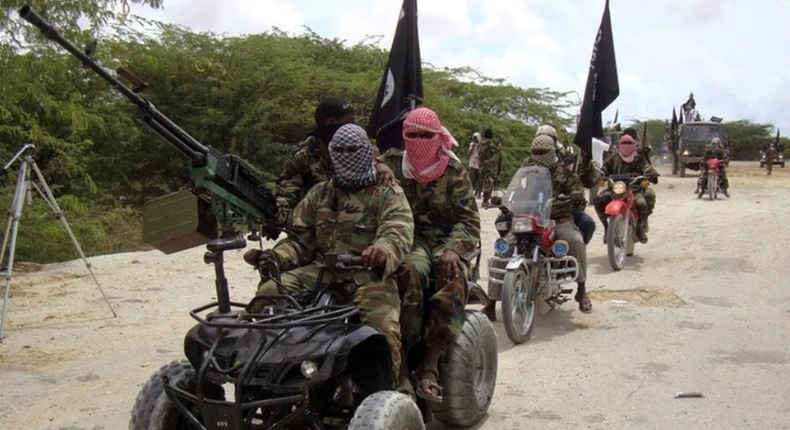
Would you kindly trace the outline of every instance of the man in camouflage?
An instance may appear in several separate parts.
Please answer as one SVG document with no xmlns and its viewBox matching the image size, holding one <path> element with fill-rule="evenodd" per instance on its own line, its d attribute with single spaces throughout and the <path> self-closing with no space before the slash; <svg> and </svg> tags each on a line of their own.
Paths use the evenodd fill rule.
<svg viewBox="0 0 790 430">
<path fill-rule="evenodd" d="M 549 125 L 541 125 L 536 132 L 536 136 L 545 135 L 551 137 L 554 141 L 560 163 L 578 175 L 583 187 L 588 189 L 596 186 L 599 176 L 590 156 L 582 151 L 579 155 L 571 153 L 571 148 L 564 147 L 559 141 L 555 128 Z M 574 204 L 574 223 L 582 233 L 585 244 L 590 242 L 594 234 L 596 228 L 596 224 L 593 218 L 584 211 L 587 205 L 587 200 L 583 200 Z"/>
<path fill-rule="evenodd" d="M 609 158 L 602 167 L 603 174 L 607 176 L 619 174 L 629 174 L 634 177 L 643 175 L 647 176 L 650 182 L 657 183 L 660 175 L 647 161 L 643 156 L 637 153 L 636 148 L 637 142 L 629 135 L 624 133 L 619 142 L 617 155 Z M 636 228 L 637 235 L 641 243 L 647 243 L 648 218 L 655 206 L 656 196 L 652 188 L 641 188 L 635 195 L 635 204 L 639 219 Z M 604 244 L 607 240 L 608 221 L 605 211 L 607 204 L 613 200 L 613 190 L 610 188 L 601 192 L 596 198 L 594 204 L 597 213 L 604 227 Z"/>
<path fill-rule="evenodd" d="M 719 175 L 722 191 L 728 198 L 730 197 L 728 190 L 729 184 L 726 171 L 727 170 L 725 165 L 729 160 L 728 154 L 724 151 L 722 143 L 718 137 L 714 137 L 709 144 L 706 145 L 706 149 L 702 157 L 702 164 L 701 169 L 702 173 L 698 185 L 698 198 L 701 198 L 704 194 L 707 188 L 707 160 L 714 158 L 720 159 L 721 163 L 719 166 Z"/>
<path fill-rule="evenodd" d="M 489 128 L 484 130 L 483 139 L 480 143 L 478 151 L 480 169 L 482 177 L 483 200 L 482 207 L 486 208 L 490 206 L 490 198 L 496 182 L 497 169 L 499 158 L 501 155 L 501 148 L 493 139 L 493 130 Z"/>
<path fill-rule="evenodd" d="M 578 176 L 561 162 L 557 155 L 555 144 L 551 136 L 544 134 L 539 134 L 532 140 L 531 154 L 522 164 L 522 168 L 535 165 L 547 168 L 551 172 L 553 193 L 555 199 L 561 195 L 569 196 L 572 201 L 553 203 L 551 211 L 551 219 L 555 221 L 555 239 L 565 240 L 569 246 L 568 254 L 576 258 L 578 262 L 577 291 L 574 298 L 579 304 L 579 310 L 584 313 L 590 313 L 592 309 L 592 303 L 586 292 L 586 281 L 587 261 L 586 246 L 579 228 L 574 223 L 573 206 L 579 204 L 584 201 L 584 189 Z M 490 283 L 488 292 L 491 304 L 482 310 L 492 320 L 495 314 L 495 302 L 501 298 L 501 285 Z"/>
<path fill-rule="evenodd" d="M 774 160 L 776 153 L 776 149 L 774 144 L 772 141 L 765 152 L 766 162 L 767 176 L 772 176 L 772 169 Z"/>
<path fill-rule="evenodd" d="M 331 162 L 328 148 L 328 144 L 337 130 L 344 125 L 350 123 L 355 123 L 355 112 L 352 106 L 346 101 L 337 97 L 325 97 L 317 107 L 315 113 L 316 128 L 308 134 L 307 138 L 299 144 L 298 148 L 286 163 L 284 171 L 277 180 L 277 197 L 278 205 L 286 214 L 296 206 L 312 187 L 321 182 L 329 179 L 331 168 Z M 380 178 L 392 176 L 392 172 L 383 165 L 377 165 L 377 172 Z M 380 154 L 378 148 L 369 141 L 375 158 Z"/>
<path fill-rule="evenodd" d="M 346 124 L 338 129 L 328 146 L 333 165 L 332 180 L 321 182 L 311 189 L 294 210 L 292 231 L 272 249 L 262 251 L 257 249 L 248 251 L 244 257 L 249 264 L 258 265 L 263 257 L 275 259 L 283 272 L 281 276 L 282 286 L 290 294 L 315 291 L 319 269 L 317 263 L 328 253 L 362 255 L 365 265 L 384 267 L 381 277 L 369 271 L 354 273 L 344 280 L 357 284 L 351 300 L 359 309 L 362 322 L 377 328 L 386 336 L 391 348 L 394 381 L 401 364 L 400 303 L 397 284 L 393 275 L 412 247 L 414 222 L 408 200 L 399 185 L 377 186 L 372 149 L 364 129 L 355 124 Z M 271 280 L 262 280 L 257 295 L 278 293 L 277 285 Z"/>
<path fill-rule="evenodd" d="M 477 248 L 480 241 L 480 221 L 472 184 L 462 163 L 450 149 L 457 144 L 432 110 L 423 107 L 410 111 L 403 124 L 404 151 L 390 149 L 381 157 L 395 173 L 411 205 L 414 221 L 414 245 L 405 260 L 398 281 L 402 297 L 401 322 L 403 337 L 403 361 L 398 390 L 412 395 L 413 390 L 407 361 L 409 351 L 423 339 L 427 351 L 417 372 L 418 379 L 417 395 L 431 402 L 441 402 L 442 388 L 438 384 L 438 362 L 441 355 L 461 331 L 465 318 L 464 311 L 468 293 L 466 283 L 472 254 Z M 435 279 L 435 285 L 431 285 L 430 278 Z"/>
</svg>

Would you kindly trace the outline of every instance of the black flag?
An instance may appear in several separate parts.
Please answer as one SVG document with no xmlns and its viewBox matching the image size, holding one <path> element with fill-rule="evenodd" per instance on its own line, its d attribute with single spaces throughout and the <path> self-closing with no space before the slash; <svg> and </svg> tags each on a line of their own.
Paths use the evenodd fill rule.
<svg viewBox="0 0 790 430">
<path fill-rule="evenodd" d="M 606 0 L 605 8 L 600 26 L 594 43 L 586 87 L 579 121 L 574 141 L 581 150 L 591 154 L 592 137 L 603 138 L 602 112 L 619 96 L 619 84 L 609 9 L 609 1 Z"/>
<path fill-rule="evenodd" d="M 412 109 L 412 101 L 415 106 L 421 103 L 423 96 L 423 90 L 416 0 L 404 0 L 400 13 L 387 65 L 384 72 L 377 97 L 374 104 L 367 130 L 370 137 L 376 138 L 379 149 L 383 152 L 390 148 L 403 148 L 402 135 L 402 121 L 406 113 Z"/>
<path fill-rule="evenodd" d="M 678 118 L 676 114 L 675 108 L 673 106 L 671 125 L 671 131 L 672 135 L 676 135 L 678 130 L 679 125 Z"/>
</svg>

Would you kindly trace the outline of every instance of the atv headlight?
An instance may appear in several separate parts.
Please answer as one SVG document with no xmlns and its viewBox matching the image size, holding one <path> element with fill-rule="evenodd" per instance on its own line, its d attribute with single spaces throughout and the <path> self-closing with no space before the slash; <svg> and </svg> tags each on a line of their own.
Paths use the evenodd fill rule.
<svg viewBox="0 0 790 430">
<path fill-rule="evenodd" d="M 300 368 L 301 374 L 307 379 L 312 379 L 316 374 L 318 370 L 318 366 L 312 361 L 307 360 L 302 362 Z"/>
<path fill-rule="evenodd" d="M 626 185 L 624 182 L 618 181 L 613 186 L 613 190 L 615 194 L 620 195 L 625 193 L 626 189 Z"/>
<path fill-rule="evenodd" d="M 521 220 L 515 221 L 515 222 L 513 226 L 513 232 L 516 233 L 522 233 L 531 232 L 532 230 L 532 221 L 528 219 L 523 219 L 525 220 Z"/>
<path fill-rule="evenodd" d="M 552 251 L 556 256 L 561 257 L 565 256 L 569 251 L 569 245 L 567 241 L 561 240 L 556 240 L 552 246 Z"/>
</svg>

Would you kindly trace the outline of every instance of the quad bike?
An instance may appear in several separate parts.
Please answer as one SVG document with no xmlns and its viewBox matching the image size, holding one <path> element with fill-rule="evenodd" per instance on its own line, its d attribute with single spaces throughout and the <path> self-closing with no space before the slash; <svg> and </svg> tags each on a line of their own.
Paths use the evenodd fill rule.
<svg viewBox="0 0 790 430">
<path fill-rule="evenodd" d="M 607 179 L 609 186 L 613 191 L 612 200 L 606 205 L 605 212 L 607 219 L 607 251 L 610 264 L 614 270 L 619 271 L 624 267 L 626 256 L 633 256 L 637 240 L 636 229 L 639 218 L 636 208 L 635 197 L 640 188 L 646 188 L 650 185 L 648 178 L 643 175 L 633 177 L 629 174 L 610 175 Z"/>
<path fill-rule="evenodd" d="M 188 360 L 176 361 L 163 367 L 150 378 L 136 399 L 129 430 L 191 430 L 352 429 L 422 429 L 432 416 L 450 426 L 471 426 L 486 414 L 493 395 L 497 366 L 496 339 L 491 323 L 479 312 L 469 312 L 461 333 L 443 356 L 439 366 L 444 390 L 443 403 L 434 406 L 412 401 L 408 396 L 393 391 L 393 372 L 389 345 L 383 334 L 374 328 L 360 323 L 357 308 L 348 300 L 355 285 L 350 272 L 368 270 L 357 256 L 328 254 L 321 263 L 317 287 L 314 293 L 295 296 L 282 293 L 277 264 L 270 260 L 259 267 L 278 284 L 281 294 L 256 296 L 249 304 L 230 302 L 223 267 L 223 252 L 230 249 L 242 249 L 247 243 L 242 239 L 210 241 L 205 260 L 215 265 L 220 300 L 192 310 L 189 315 L 199 322 L 185 336 L 185 354 Z"/>
<path fill-rule="evenodd" d="M 539 303 L 545 303 L 551 309 L 570 300 L 569 296 L 574 288 L 561 288 L 566 284 L 574 282 L 578 275 L 578 262 L 575 257 L 568 255 L 569 247 L 567 241 L 555 239 L 554 222 L 550 217 L 553 204 L 570 204 L 570 197 L 560 196 L 555 200 L 552 196 L 552 185 L 551 174 L 544 166 L 521 167 L 513 177 L 502 201 L 494 202 L 499 205 L 500 214 L 496 221 L 496 228 L 500 236 L 495 243 L 495 256 L 488 260 L 489 282 L 492 286 L 500 286 L 504 327 L 509 338 L 516 344 L 524 343 L 531 337 Z"/>
</svg>

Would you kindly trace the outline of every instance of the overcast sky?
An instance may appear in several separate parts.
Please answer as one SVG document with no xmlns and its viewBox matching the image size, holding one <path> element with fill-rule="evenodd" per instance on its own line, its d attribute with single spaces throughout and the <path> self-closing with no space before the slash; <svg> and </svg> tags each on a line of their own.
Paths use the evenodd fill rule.
<svg viewBox="0 0 790 430">
<path fill-rule="evenodd" d="M 619 107 L 620 120 L 634 118 L 670 118 L 672 106 L 679 107 L 693 90 L 701 116 L 708 118 L 713 115 L 729 120 L 741 118 L 774 123 L 790 132 L 790 94 L 790 58 L 784 45 L 790 41 L 790 0 L 610 0 L 610 6 L 621 89 L 620 96 L 603 116 L 606 122 Z M 437 66 L 473 66 L 489 76 L 506 78 L 508 82 L 521 87 L 548 87 L 555 90 L 583 92 L 594 37 L 602 15 L 605 0 L 418 0 L 422 60 Z M 133 13 L 189 27 L 195 30 L 235 34 L 264 32 L 274 26 L 286 31 L 300 33 L 304 24 L 324 37 L 345 39 L 352 43 L 371 35 L 383 35 L 381 46 L 389 50 L 402 0 L 165 0 L 165 9 L 155 11 L 134 5 Z"/>
</svg>

